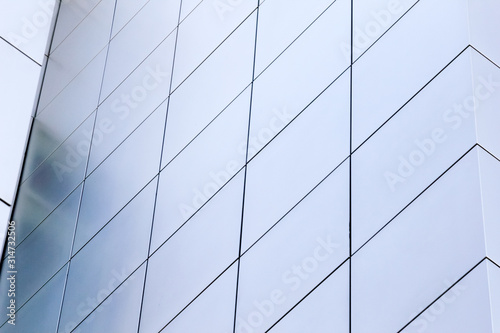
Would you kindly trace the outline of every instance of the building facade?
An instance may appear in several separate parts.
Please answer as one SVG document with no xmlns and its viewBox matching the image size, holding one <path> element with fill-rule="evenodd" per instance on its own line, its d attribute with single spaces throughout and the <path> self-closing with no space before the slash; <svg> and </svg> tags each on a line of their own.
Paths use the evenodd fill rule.
<svg viewBox="0 0 500 333">
<path fill-rule="evenodd" d="M 500 141 L 500 21 L 500 2 L 493 0 L 313 0 L 67 0 L 58 2 L 33 123 L 11 220 L 15 222 L 16 244 L 4 253 L 0 284 L 2 308 L 6 311 L 0 332 L 241 333 L 364 332 L 500 332 Z M 11 278 L 8 254 L 15 254 L 15 279 Z M 16 296 L 7 296 L 14 285 Z"/>
</svg>

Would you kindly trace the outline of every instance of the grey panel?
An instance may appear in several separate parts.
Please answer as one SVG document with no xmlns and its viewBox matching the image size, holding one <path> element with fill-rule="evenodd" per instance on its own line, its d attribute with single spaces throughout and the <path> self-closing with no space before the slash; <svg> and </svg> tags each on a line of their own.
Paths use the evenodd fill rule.
<svg viewBox="0 0 500 333">
<path fill-rule="evenodd" d="M 144 186 L 154 178 L 158 171 L 160 152 L 160 147 L 163 134 L 165 115 L 165 110 L 158 109 L 112 154 L 86 179 L 83 192 L 82 201 L 75 239 L 75 252 L 80 248 L 106 223 L 140 191 Z M 94 141 L 103 139 L 105 132 L 100 132 Z M 144 149 L 144 145 L 148 146 L 148 149 Z"/>
</svg>

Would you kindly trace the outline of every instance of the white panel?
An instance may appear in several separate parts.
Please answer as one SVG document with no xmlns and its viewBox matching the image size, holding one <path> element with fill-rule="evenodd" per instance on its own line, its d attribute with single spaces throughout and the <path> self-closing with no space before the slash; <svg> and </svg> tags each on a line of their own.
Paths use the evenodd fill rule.
<svg viewBox="0 0 500 333">
<path fill-rule="evenodd" d="M 487 261 L 485 261 L 459 281 L 447 292 L 433 303 L 420 315 L 403 330 L 402 333 L 441 333 L 445 332 L 464 333 L 473 332 L 492 333 L 490 306 L 490 300 L 488 286 Z M 499 281 L 491 281 L 497 285 Z M 424 309 L 419 309 L 418 312 L 422 311 Z"/>
<path fill-rule="evenodd" d="M 255 38 L 255 25 L 256 15 L 253 14 L 188 78 L 172 93 L 169 104 L 167 126 L 162 163 L 162 168 L 222 111 L 250 84 L 252 77 L 254 42 Z M 178 57 L 176 57 L 176 67 Z"/>
<path fill-rule="evenodd" d="M 273 333 L 323 333 L 327 332 L 344 333 L 349 333 L 349 269 L 348 262 L 346 262 L 321 284 L 289 313 L 275 326 L 268 332 Z"/>
<path fill-rule="evenodd" d="M 500 262 L 500 222 L 500 207 L 499 203 L 500 193 L 500 161 L 496 159 L 482 149 L 478 148 L 481 185 L 483 213 L 486 243 L 486 249 L 488 257 L 496 262 Z"/>
<path fill-rule="evenodd" d="M 341 40 L 349 40 L 350 32 L 350 1 L 344 0 L 338 0 L 297 40 L 269 67 L 255 80 L 253 93 L 250 137 L 261 137 L 261 147 L 272 139 L 277 133 L 266 130 L 269 126 L 270 119 L 274 118 L 276 111 L 287 110 L 281 119 L 286 125 L 310 103 L 349 66 L 349 62 L 343 56 L 338 46 Z M 253 157 L 257 151 L 249 151 L 249 158 Z"/>
<path fill-rule="evenodd" d="M 255 70 L 257 75 L 277 57 L 287 47 L 330 5 L 336 1 L 332 0 L 316 0 L 312 1 L 292 0 L 274 0 L 268 2 L 259 8 L 259 22 L 257 36 L 257 50 Z M 350 34 L 344 37 L 350 38 Z"/>
<path fill-rule="evenodd" d="M 133 1 L 123 0 L 117 0 L 117 2 L 113 21 L 112 34 L 112 38 L 127 24 L 132 20 L 134 16 L 138 14 L 138 12 L 151 0 L 137 0 Z"/>
<path fill-rule="evenodd" d="M 213 197 L 245 164 L 246 143 L 248 127 L 248 117 L 250 98 L 250 89 L 248 88 L 221 114 L 173 160 L 169 163 L 161 173 L 158 194 L 158 202 L 155 212 L 155 220 L 151 246 L 153 251 L 199 209 Z"/>
<path fill-rule="evenodd" d="M 109 95 L 149 54 L 155 50 L 162 41 L 166 39 L 168 35 L 172 34 L 178 22 L 178 15 L 180 7 L 180 0 L 150 0 L 116 36 L 110 42 L 101 93 L 101 101 Z M 162 70 L 170 72 L 171 68 L 171 62 Z"/>
<path fill-rule="evenodd" d="M 182 23 L 179 28 L 178 38 L 176 50 L 176 56 L 172 87 L 174 89 L 212 52 L 224 41 L 226 37 L 238 27 L 250 14 L 256 7 L 256 0 L 239 1 L 233 2 L 233 5 L 225 5 L 233 10 L 223 10 L 220 14 L 215 0 L 206 0 L 201 3 Z M 252 25 L 252 31 L 255 36 L 255 20 L 250 19 L 248 24 Z"/>
<path fill-rule="evenodd" d="M 317 99 L 248 164 L 244 219 L 243 250 L 247 249 L 253 243 L 323 179 L 349 155 L 349 73 L 346 73 Z M 270 121 L 267 131 L 262 131 L 262 135 L 252 137 L 249 146 L 249 153 L 255 153 L 257 147 L 255 141 L 262 143 L 269 137 L 268 133 L 276 133 L 277 124 L 281 125 L 282 120 L 275 116 L 274 121 Z"/>
<path fill-rule="evenodd" d="M 237 332 L 246 332 L 252 329 L 256 332 L 264 332 L 290 309 L 349 256 L 349 214 L 348 163 L 344 163 L 291 211 L 242 256 L 240 268 L 237 317 Z M 242 229 L 246 228 L 245 221 Z"/>
<path fill-rule="evenodd" d="M 2 161 L 0 172 L 0 197 L 8 203 L 12 203 L 15 189 L 22 161 L 26 139 L 28 134 L 37 86 L 41 67 L 2 40 L 0 40 L 0 141 L 2 144 L 0 147 L 0 154 Z"/>
<path fill-rule="evenodd" d="M 206 205 L 161 247 L 150 257 L 145 288 L 140 327 L 140 333 L 157 332 L 172 319 L 227 268 L 235 261 L 238 256 L 243 185 L 243 173 L 241 172 L 229 183 Z"/>
<path fill-rule="evenodd" d="M 473 75 L 474 83 L 475 111 L 477 134 L 477 141 L 483 147 L 498 158 L 500 157 L 500 132 L 497 125 L 500 124 L 500 69 L 483 56 L 475 51 L 472 51 L 472 57 Z"/>
<path fill-rule="evenodd" d="M 188 15 L 195 9 L 195 7 L 199 5 L 203 0 L 183 0 L 182 2 L 182 6 L 180 19 L 181 23 L 185 18 Z M 225 3 L 219 0 L 215 0 L 217 1 L 212 1 L 213 9 L 214 11 L 219 10 L 220 6 L 220 4 L 224 5 L 225 4 Z M 221 9 L 223 9 L 227 8 L 223 6 L 223 8 Z"/>
<path fill-rule="evenodd" d="M 233 333 L 235 299 L 236 294 L 237 262 L 226 271 L 197 298 L 176 318 L 160 332 L 165 333 L 192 332 L 206 332 L 229 333 Z"/>
<path fill-rule="evenodd" d="M 353 154 L 352 173 L 353 209 L 352 213 L 353 223 L 353 249 L 356 250 L 384 225 L 476 143 L 473 100 L 470 51 L 466 51 L 458 58 L 389 121 L 369 140 Z"/>
<path fill-rule="evenodd" d="M 390 29 L 379 41 L 354 64 L 353 69 L 353 146 L 357 147 L 385 121 L 400 108 L 420 89 L 468 45 L 467 5 L 466 0 L 445 0 L 437 2 L 433 0 L 420 0 L 417 5 L 402 18 L 394 29 Z"/>
<path fill-rule="evenodd" d="M 58 5 L 58 0 L 30 0 L 18 1 L 0 0 L 0 10 L 0 36 L 25 53 L 40 64 L 42 64 L 52 22 L 52 17 Z"/>
<path fill-rule="evenodd" d="M 500 9 L 500 3 L 496 0 L 483 0 L 479 1 L 473 0 L 468 0 L 469 6 L 470 33 L 471 45 L 493 61 L 498 65 L 500 64 L 500 35 L 495 32 L 500 31 L 500 20 L 498 20 Z"/>
<path fill-rule="evenodd" d="M 383 34 L 415 4 L 419 0 L 355 0 L 353 4 L 353 59 L 354 61 L 372 45 Z M 340 46 L 346 58 L 350 59 L 351 53 L 351 45 L 345 40 Z M 394 29 L 399 29 L 399 26 L 394 26 Z"/>
<path fill-rule="evenodd" d="M 489 289 L 491 309 L 491 314 L 493 330 L 494 333 L 500 332 L 500 267 L 488 261 L 487 263 L 489 284 Z"/>
<path fill-rule="evenodd" d="M 430 303 L 449 287 L 449 282 L 456 281 L 485 256 L 485 250 L 477 156 L 477 151 L 473 150 L 454 166 L 356 254 L 352 258 L 352 333 L 395 332 L 408 322 L 412 314 Z"/>
</svg>

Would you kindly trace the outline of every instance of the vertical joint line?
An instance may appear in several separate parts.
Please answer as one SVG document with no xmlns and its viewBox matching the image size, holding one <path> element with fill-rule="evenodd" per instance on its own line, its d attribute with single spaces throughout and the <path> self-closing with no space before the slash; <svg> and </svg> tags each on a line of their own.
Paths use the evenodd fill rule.
<svg viewBox="0 0 500 333">
<path fill-rule="evenodd" d="M 354 13 L 353 0 L 351 0 L 351 12 L 350 49 L 350 117 L 350 140 L 349 144 L 350 148 L 349 165 L 349 332 L 353 331 L 352 330 L 352 154 L 353 150 L 352 133 L 353 128 L 352 119 L 352 99 L 353 77 L 353 67 L 354 57 L 353 50 L 354 46 L 353 37 Z"/>
<path fill-rule="evenodd" d="M 252 106 L 255 75 L 256 54 L 258 31 L 259 11 L 260 7 L 259 0 L 254 0 L 257 2 L 256 17 L 255 29 L 254 50 L 253 59 L 252 78 L 250 90 L 249 111 L 247 133 L 246 148 L 245 157 L 244 176 L 243 185 L 242 204 L 241 211 L 240 234 L 238 254 L 237 265 L 237 271 L 235 291 L 235 305 L 234 310 L 233 333 L 236 333 L 237 310 L 238 304 L 239 276 L 240 278 L 240 267 L 242 251 L 242 247 L 243 225 L 245 205 L 245 195 L 247 178 L 248 156 L 248 151 L 251 122 Z"/>
</svg>

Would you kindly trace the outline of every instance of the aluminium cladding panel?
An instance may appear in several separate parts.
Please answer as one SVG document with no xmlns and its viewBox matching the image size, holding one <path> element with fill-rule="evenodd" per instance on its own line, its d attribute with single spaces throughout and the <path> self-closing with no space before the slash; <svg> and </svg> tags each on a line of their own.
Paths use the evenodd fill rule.
<svg viewBox="0 0 500 333">
<path fill-rule="evenodd" d="M 249 86 L 252 81 L 253 55 L 255 40 L 256 13 L 253 13 L 211 54 L 209 58 L 200 65 L 181 85 L 172 92 L 169 105 L 167 125 L 163 150 L 162 168 L 176 156 L 179 152 L 233 101 L 239 95 Z"/>
<path fill-rule="evenodd" d="M 244 174 L 240 171 L 217 195 L 204 206 L 161 246 L 149 259 L 148 272 L 145 284 L 144 298 L 139 332 L 158 332 L 180 312 L 238 258 Z"/>
<path fill-rule="evenodd" d="M 499 110 L 500 100 L 500 69 L 497 65 L 478 53 L 474 52 L 472 58 L 473 81 L 475 104 L 474 116 L 476 121 L 477 141 L 488 151 L 498 158 L 500 158 L 500 143 L 498 127 L 500 123 L 500 114 Z"/>
<path fill-rule="evenodd" d="M 214 5 L 214 1 L 202 1 L 186 18 L 179 26 L 179 31 L 176 52 L 176 61 L 173 76 L 172 89 L 176 89 L 214 50 L 243 24 L 253 26 L 250 29 L 254 34 L 253 42 L 255 38 L 255 24 L 244 23 L 250 17 L 250 22 L 255 22 L 255 15 L 257 4 L 256 0 L 246 0 L 235 3 L 235 7 L 233 11 L 225 12 L 221 17 Z M 225 59 L 228 64 L 235 60 L 232 56 Z M 253 56 L 253 46 L 252 51 L 248 51 L 248 55 Z"/>
<path fill-rule="evenodd" d="M 303 33 L 319 18 L 319 16 L 331 6 L 338 6 L 334 0 L 318 0 L 312 1 L 290 0 L 274 0 L 266 3 L 259 8 L 259 19 L 258 34 L 256 50 L 256 57 L 255 72 L 256 76 L 260 75 L 264 69 L 268 66 L 298 38 Z M 350 45 L 350 34 L 344 34 L 345 39 L 344 42 Z M 337 26 L 336 29 L 343 28 L 343 22 L 336 21 Z M 350 57 L 346 59 L 350 62 Z"/>
<path fill-rule="evenodd" d="M 89 163 L 89 171 L 93 170 L 108 155 L 155 110 L 159 108 L 165 109 L 169 90 L 176 37 L 175 33 L 170 33 L 159 45 L 155 45 L 153 50 L 143 59 L 137 65 L 126 77 L 108 96 L 102 99 L 98 112 L 97 123 L 106 122 L 111 124 L 112 130 L 107 132 L 99 146 L 92 150 Z"/>
<path fill-rule="evenodd" d="M 245 251 L 309 192 L 342 163 L 349 155 L 349 73 L 346 72 L 313 102 L 248 163 L 245 197 L 244 224 L 241 248 Z M 250 141 L 249 153 L 257 148 L 255 141 Z M 260 135 L 256 138 L 261 139 Z"/>
<path fill-rule="evenodd" d="M 100 101 L 104 100 L 122 81 L 126 79 L 135 68 L 144 61 L 147 56 L 156 49 L 161 42 L 168 38 L 171 34 L 175 34 L 175 29 L 178 23 L 179 12 L 180 8 L 180 0 L 150 0 L 110 41 L 109 50 L 107 57 L 106 68 L 103 80 Z M 165 69 L 170 70 L 172 64 L 168 62 Z"/>
<path fill-rule="evenodd" d="M 208 332 L 229 333 L 233 332 L 235 306 L 237 271 L 238 264 L 234 263 L 223 273 L 199 296 L 192 303 L 160 332 L 164 333 L 193 332 Z"/>
<path fill-rule="evenodd" d="M 249 332 L 249 328 L 259 332 L 265 332 L 325 278 L 339 267 L 349 256 L 349 161 L 346 161 L 332 173 L 281 219 L 257 242 L 244 253 L 240 260 L 240 270 L 238 290 L 238 304 L 236 321 L 237 333 Z M 342 273 L 343 269 L 338 269 L 333 275 Z M 243 231 L 248 226 L 244 222 Z M 345 324 L 333 328 L 345 327 Z M 349 288 L 345 283 L 342 288 Z"/>
<path fill-rule="evenodd" d="M 2 321 L 2 325 L 0 328 L 1 333 L 37 332 L 55 332 L 58 322 L 59 312 L 64 288 L 68 265 L 65 265 L 24 305 L 16 310 L 16 325 L 12 325 Z"/>
<path fill-rule="evenodd" d="M 156 186 L 156 179 L 147 186 L 85 245 L 73 257 L 70 266 L 60 321 L 59 333 L 67 332 L 69 328 L 73 328 L 95 309 L 102 301 L 125 281 L 147 258 Z M 135 313 L 137 322 L 139 307 L 131 307 L 136 309 Z M 95 301 L 88 302 L 88 297 Z M 136 279 L 143 280 L 143 276 Z"/>
<path fill-rule="evenodd" d="M 498 290 L 500 290 L 500 268 L 486 259 L 451 287 L 448 291 L 437 299 L 426 309 L 418 309 L 419 315 L 406 327 L 400 332 L 407 333 L 427 332 L 430 333 L 453 332 L 479 332 L 492 333 L 496 332 L 496 326 L 500 317 L 500 308 L 497 306 L 500 301 Z M 411 317 L 418 314 L 416 311 Z"/>
<path fill-rule="evenodd" d="M 488 258 L 497 263 L 500 262 L 500 245 L 498 241 L 498 238 L 500 234 L 500 223 L 497 222 L 500 220 L 500 205 L 498 205 L 498 199 L 500 195 L 500 161 L 489 153 L 483 149 L 479 149 L 478 152 L 479 165 L 480 169 L 481 190 L 481 194 L 483 213 L 483 218 L 485 237 L 485 245 Z"/>
<path fill-rule="evenodd" d="M 497 282 L 500 281 L 500 272 L 498 264 L 498 260 L 493 264 L 488 263 L 488 271 L 490 284 L 489 285 L 490 298 L 491 310 L 491 314 L 493 321 L 493 327 L 495 328 L 499 327 L 500 323 L 500 283 Z"/>
<path fill-rule="evenodd" d="M 500 70 L 471 48 L 463 52 L 366 142 L 353 153 L 352 211 L 353 231 L 353 247 L 355 251 L 398 213 L 473 146 L 478 143 L 489 149 L 498 149 L 498 131 L 493 130 L 498 118 L 497 106 L 500 101 L 500 90 L 497 85 L 500 80 Z"/>
<path fill-rule="evenodd" d="M 75 238 L 74 253 L 79 249 L 132 199 L 136 196 L 139 191 L 152 181 L 158 173 L 166 110 L 162 109 L 157 109 L 97 168 L 87 176 L 85 183 Z"/>
<path fill-rule="evenodd" d="M 180 17 L 180 21 L 182 22 L 197 6 L 203 2 L 203 0 L 183 0 L 182 5 Z M 224 6 L 226 3 L 219 1 L 212 2 L 214 9 L 215 9 L 222 6 L 217 6 L 222 3 L 223 5 L 221 9 L 225 10 L 230 9 L 228 10 L 232 11 L 231 9 L 235 7 L 233 6 Z M 232 3 L 237 4 L 241 2 L 241 0 L 237 1 L 233 1 Z"/>
<path fill-rule="evenodd" d="M 271 118 L 275 116 L 276 109 L 281 110 L 286 110 L 289 122 L 316 98 L 344 72 L 348 69 L 350 61 L 343 56 L 338 45 L 343 41 L 350 41 L 350 1 L 344 0 L 338 0 L 333 3 L 299 38 L 284 51 L 282 55 L 257 77 L 254 83 L 250 137 L 256 137 L 261 136 L 263 142 L 257 151 L 253 150 L 249 151 L 249 160 L 278 133 L 260 134 L 268 126 Z M 261 27 L 259 23 L 260 34 L 268 34 L 272 26 Z M 266 7 L 272 5 L 272 0 L 262 6 L 261 10 L 265 16 Z M 256 55 L 258 59 L 259 55 L 258 49 Z"/>
<path fill-rule="evenodd" d="M 354 333 L 386 331 L 394 332 L 400 329 L 420 311 L 447 290 L 450 285 L 454 283 L 488 255 L 489 251 L 486 247 L 484 229 L 484 218 L 481 193 L 481 168 L 479 164 L 478 151 L 483 148 L 476 147 L 463 157 L 353 256 L 352 261 L 352 328 Z M 500 168 L 500 162 L 495 160 L 496 166 Z"/>
<path fill-rule="evenodd" d="M 31 58 L 35 60 L 38 64 L 42 64 L 48 42 L 53 20 L 54 13 L 57 9 L 58 5 L 58 0 L 34 0 L 16 1 L 2 0 L 0 3 L 1 12 L 0 13 L 0 36 L 10 44 Z"/>
<path fill-rule="evenodd" d="M 50 53 L 60 46 L 61 43 L 81 24 L 87 24 L 83 21 L 89 16 L 94 15 L 92 12 L 103 0 L 62 0 L 60 6 L 56 27 L 55 26 Z M 110 0 L 104 0 L 109 2 Z"/>
<path fill-rule="evenodd" d="M 47 67 L 38 107 L 43 109 L 67 87 L 75 78 L 101 51 L 107 47 L 109 41 L 113 15 L 115 4 L 115 0 L 102 0 L 69 34 L 51 53 L 47 63 Z"/>
<path fill-rule="evenodd" d="M 497 66 L 500 65 L 500 38 L 497 32 L 500 31 L 500 22 L 497 17 L 500 13 L 500 3 L 495 0 L 487 0 L 479 1 L 469 0 L 470 39 L 471 45 L 477 49 L 488 58 L 492 60 Z"/>
<path fill-rule="evenodd" d="M 248 88 L 240 95 L 206 128 L 163 169 L 160 175 L 157 204 L 155 211 L 155 220 L 151 244 L 152 252 L 156 249 L 219 191 L 244 167 L 247 137 L 249 104 L 250 100 L 250 88 Z"/>
<path fill-rule="evenodd" d="M 89 171 L 93 170 L 153 112 L 157 109 L 166 109 L 175 46 L 175 33 L 172 33 L 158 45 L 127 77 L 120 85 L 115 88 L 112 93 L 103 100 L 99 106 L 96 120 L 97 128 L 102 125 L 109 124 L 109 129 L 104 133 L 98 145 L 94 145 L 89 158 Z"/>
<path fill-rule="evenodd" d="M 467 4 L 466 0 L 446 0 L 437 2 L 430 0 L 421 0 L 391 29 L 378 40 L 352 67 L 353 75 L 352 107 L 353 127 L 352 131 L 353 148 L 357 147 L 436 75 L 464 49 L 469 45 L 468 30 Z M 425 16 L 425 25 L 422 21 Z"/>
<path fill-rule="evenodd" d="M 268 333 L 292 333 L 315 332 L 328 332 L 345 333 L 349 332 L 349 262 L 346 262 L 341 266 L 309 294 L 271 329 Z"/>
<path fill-rule="evenodd" d="M 142 10 L 144 6 L 150 2 L 150 0 L 140 0 L 132 1 L 122 0 L 118 0 L 116 5 L 114 17 L 113 21 L 112 34 L 112 38 L 119 32 Z"/>
<path fill-rule="evenodd" d="M 354 62 L 375 43 L 385 33 L 390 29 L 416 4 L 421 0 L 357 0 L 353 2 L 353 41 L 352 50 Z M 346 57 L 350 58 L 351 54 L 351 45 L 348 43 L 344 43 L 340 46 Z M 394 28 L 398 28 L 396 25 Z"/>
<path fill-rule="evenodd" d="M 137 333 L 137 329 L 139 317 L 144 281 L 145 269 L 146 264 L 142 264 L 139 268 L 118 286 L 119 281 L 112 278 L 108 280 L 118 287 L 113 292 L 107 287 L 101 289 L 100 293 L 90 299 L 90 301 L 99 304 L 85 319 L 76 326 L 75 330 L 67 329 L 58 331 L 61 333 L 85 333 L 106 332 Z M 84 303 L 79 303 L 89 306 L 89 298 L 87 298 Z M 67 327 L 70 329 L 73 325 Z"/>
</svg>

